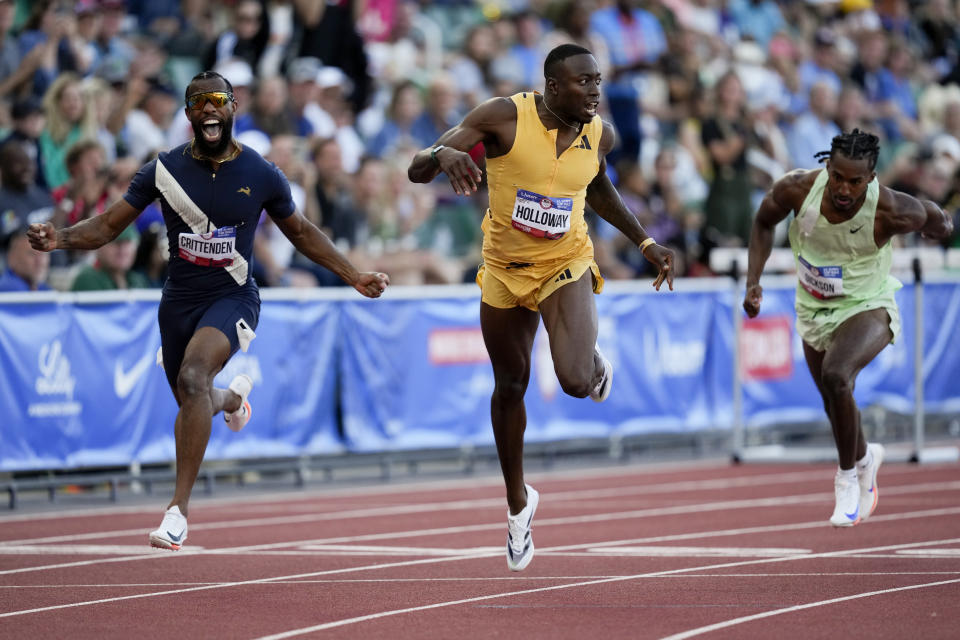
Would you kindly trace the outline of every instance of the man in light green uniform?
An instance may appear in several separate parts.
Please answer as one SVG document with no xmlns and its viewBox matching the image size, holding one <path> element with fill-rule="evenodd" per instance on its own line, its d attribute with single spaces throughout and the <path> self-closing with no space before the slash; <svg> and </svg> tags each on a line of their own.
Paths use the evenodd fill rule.
<svg viewBox="0 0 960 640">
<path fill-rule="evenodd" d="M 867 443 L 860 424 L 860 414 L 852 394 L 857 375 L 900 331 L 900 319 L 893 293 L 902 286 L 890 273 L 892 255 L 891 240 L 894 235 L 916 232 L 935 239 L 951 235 L 953 223 L 937 205 L 879 185 L 875 170 L 879 148 L 877 136 L 856 130 L 833 137 L 831 149 L 816 155 L 827 163 L 824 169 L 792 171 L 776 181 L 764 198 L 756 214 L 750 239 L 746 295 L 742 305 L 750 318 L 758 315 L 762 299 L 761 274 L 772 247 L 774 227 L 792 212 L 796 214 L 789 227 L 789 239 L 794 255 L 798 278 L 796 298 L 797 330 L 803 340 L 806 362 L 824 402 L 838 450 L 839 467 L 835 480 L 836 505 L 830 521 L 836 527 L 852 526 L 867 518 L 877 507 L 878 493 L 876 475 L 883 458 L 883 446 Z"/>
</svg>

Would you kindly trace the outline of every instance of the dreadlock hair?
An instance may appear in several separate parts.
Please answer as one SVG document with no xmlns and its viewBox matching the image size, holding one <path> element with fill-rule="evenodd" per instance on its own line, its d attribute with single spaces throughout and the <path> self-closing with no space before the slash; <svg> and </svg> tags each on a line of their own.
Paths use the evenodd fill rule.
<svg viewBox="0 0 960 640">
<path fill-rule="evenodd" d="M 547 56 L 544 63 L 544 74 L 545 78 L 550 78 L 555 77 L 555 67 L 569 57 L 583 54 L 592 55 L 591 51 L 579 45 L 567 43 L 559 45 L 550 51 Z"/>
<path fill-rule="evenodd" d="M 832 138 L 830 150 L 822 151 L 817 153 L 813 156 L 820 162 L 833 157 L 835 153 L 840 153 L 853 160 L 867 159 L 869 163 L 869 169 L 873 171 L 877 162 L 879 151 L 879 138 L 875 135 L 855 128 L 850 133 L 842 133 Z"/>
<path fill-rule="evenodd" d="M 205 80 L 215 78 L 221 79 L 225 84 L 230 95 L 232 96 L 234 92 L 234 89 L 231 83 L 226 78 L 216 71 L 206 70 L 198 73 L 193 77 L 185 90 L 185 99 L 189 97 L 188 91 L 191 85 L 198 80 Z"/>
</svg>

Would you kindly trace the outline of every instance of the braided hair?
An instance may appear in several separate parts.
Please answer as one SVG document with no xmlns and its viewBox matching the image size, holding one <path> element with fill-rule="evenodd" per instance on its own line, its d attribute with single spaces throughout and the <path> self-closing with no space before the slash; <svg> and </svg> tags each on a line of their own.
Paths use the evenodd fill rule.
<svg viewBox="0 0 960 640">
<path fill-rule="evenodd" d="M 233 96 L 234 89 L 229 80 L 228 80 L 218 72 L 210 70 L 205 70 L 198 73 L 192 78 L 185 91 L 185 98 L 189 97 L 188 93 L 191 85 L 196 81 L 217 78 L 222 79 L 227 88 L 228 93 Z"/>
<path fill-rule="evenodd" d="M 868 159 L 869 169 L 873 170 L 876 166 L 879 152 L 879 138 L 875 135 L 855 128 L 850 133 L 842 133 L 832 138 L 830 150 L 820 151 L 813 156 L 820 162 L 833 157 L 838 152 L 853 160 Z"/>
</svg>

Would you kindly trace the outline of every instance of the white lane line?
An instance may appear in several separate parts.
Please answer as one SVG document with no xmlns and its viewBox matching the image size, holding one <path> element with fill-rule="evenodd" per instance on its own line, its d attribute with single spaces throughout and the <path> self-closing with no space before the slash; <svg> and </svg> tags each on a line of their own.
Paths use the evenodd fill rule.
<svg viewBox="0 0 960 640">
<path fill-rule="evenodd" d="M 960 583 L 960 579 L 954 579 L 915 585 L 903 586 L 861 593 L 793 606 L 737 618 L 697 628 L 662 638 L 662 640 L 682 640 L 747 622 L 792 612 L 858 599 L 898 592 Z"/>
<path fill-rule="evenodd" d="M 0 546 L 0 555 L 104 555 L 108 556 L 115 555 L 148 555 L 170 553 L 165 550 L 150 547 L 144 543 L 143 545 L 12 545 Z M 199 553 L 205 550 L 204 547 L 198 546 L 183 548 L 179 553 Z"/>
<path fill-rule="evenodd" d="M 371 545 L 305 545 L 300 549 L 339 555 L 367 555 L 390 556 L 454 556 L 484 554 L 499 554 L 504 550 L 500 547 L 451 548 L 423 547 L 381 546 Z"/>
<path fill-rule="evenodd" d="M 529 589 L 456 600 L 386 611 L 338 620 L 261 637 L 257 640 L 279 640 L 324 630 L 397 615 L 494 599 L 551 591 L 648 578 L 690 573 L 696 571 L 808 559 L 845 556 L 849 553 L 861 553 L 960 542 L 960 537 L 946 541 L 932 541 L 841 551 L 804 555 L 735 562 L 634 575 L 584 581 L 569 584 Z M 935 584 L 945 584 L 960 582 L 960 578 L 941 582 Z"/>
<path fill-rule="evenodd" d="M 927 555 L 921 552 L 907 556 L 898 552 L 886 554 L 873 553 L 865 554 L 853 554 L 844 557 L 856 559 L 879 559 L 914 560 L 933 559 L 940 560 L 957 558 L 955 555 L 941 555 L 933 554 Z M 555 551 L 548 549 L 544 550 L 537 548 L 537 556 L 574 557 L 598 559 L 597 550 L 579 552 L 575 551 Z M 709 555 L 703 554 L 693 554 L 689 556 L 677 556 L 681 557 L 732 557 L 730 556 Z M 269 552 L 264 552 L 265 555 L 297 555 L 291 553 Z M 609 554 L 614 558 L 623 558 L 630 557 L 630 554 Z M 752 557 L 747 554 L 743 554 L 743 557 Z"/>
<path fill-rule="evenodd" d="M 98 604 L 166 595 L 179 594 L 222 588 L 267 584 L 282 580 L 290 580 L 357 571 L 368 571 L 400 567 L 405 567 L 451 561 L 488 557 L 483 555 L 434 558 L 379 564 L 314 572 L 232 582 L 177 589 L 86 601 L 1 613 L 0 618 L 64 609 L 76 608 Z"/>
<path fill-rule="evenodd" d="M 288 492 L 253 495 L 237 495 L 209 498 L 198 496 L 196 500 L 198 507 L 224 507 L 237 504 L 245 506 L 261 503 L 308 503 L 314 499 L 380 495 L 400 495 L 441 489 L 502 487 L 502 478 L 498 475 L 479 474 L 468 478 L 414 480 L 407 482 L 396 478 L 388 484 L 354 487 L 321 487 L 306 489 L 292 489 Z M 559 481 L 607 478 L 611 477 L 642 478 L 653 475 L 694 469 L 712 471 L 730 469 L 729 460 L 719 460 L 643 463 L 643 467 L 615 466 L 587 469 L 570 469 L 530 472 L 530 481 Z M 56 510 L 31 513 L 0 513 L 0 524 L 11 522 L 118 515 L 162 513 L 156 506 L 139 505 L 126 507 L 115 506 L 101 507 L 60 507 Z M 823 471 L 806 471 L 802 472 L 759 474 L 740 478 L 740 486 L 751 485 L 758 481 L 769 483 L 802 481 L 824 478 Z M 916 475 L 920 473 L 929 473 L 929 469 L 917 466 L 897 465 L 884 468 L 884 477 Z M 659 491 L 658 487 L 684 486 L 696 481 L 680 481 L 661 485 L 646 485 L 650 491 Z M 629 487 L 614 491 L 629 491 Z M 641 490 L 645 485 L 636 485 Z"/>
<path fill-rule="evenodd" d="M 315 513 L 268 517 L 250 518 L 191 524 L 191 531 L 210 530 L 234 527 L 270 526 L 284 524 L 300 524 L 343 519 L 424 513 L 431 513 L 438 510 L 494 508 L 504 505 L 502 497 L 431 503 L 421 503 L 349 509 L 331 506 L 332 511 Z M 790 484 L 824 477 L 821 472 L 794 472 L 756 476 L 673 482 L 617 488 L 562 491 L 551 494 L 551 499 L 558 502 L 584 500 L 592 502 L 604 498 L 621 498 L 627 495 L 647 495 L 688 491 L 703 491 L 728 489 L 754 485 L 759 481 L 767 485 L 781 483 Z M 0 545 L 33 543 L 66 542 L 143 534 L 143 529 L 126 529 L 0 541 Z M 950 490 L 949 483 L 924 483 L 920 485 L 903 485 L 907 487 L 916 486 L 923 491 L 939 489 Z M 953 488 L 960 489 L 960 482 L 956 482 Z M 885 494 L 892 492 L 896 487 L 891 487 Z"/>
<path fill-rule="evenodd" d="M 56 610 L 75 608 L 98 604 L 215 589 L 276 582 L 282 580 L 292 580 L 329 575 L 440 563 L 489 557 L 489 554 L 421 559 L 313 572 L 193 587 L 86 601 L 1 613 L 0 618 L 10 617 Z M 697 571 L 787 561 L 798 559 L 844 556 L 848 554 L 952 544 L 960 543 L 960 538 L 907 543 L 897 545 L 774 558 L 768 558 L 687 568 L 582 582 L 571 584 L 489 596 L 463 601 L 468 602 L 533 592 L 651 577 L 690 573 Z M 411 611 L 462 603 L 457 601 L 453 603 L 440 603 L 410 610 Z M 395 613 L 385 612 L 373 616 L 380 617 L 407 612 L 406 608 Z M 294 635 L 329 627 L 323 626 L 317 629 L 299 630 Z M 352 622 L 337 621 L 332 626 L 341 626 Z M 372 618 L 365 616 L 359 619 L 349 619 L 357 622 Z"/>
<path fill-rule="evenodd" d="M 752 548 L 730 547 L 694 547 L 672 546 L 613 546 L 615 547 L 592 548 L 587 549 L 588 554 L 614 554 L 622 556 L 661 557 L 776 557 L 780 556 L 810 554 L 813 550 L 796 548 Z"/>
<path fill-rule="evenodd" d="M 298 524 L 345 519 L 405 515 L 443 510 L 471 510 L 502 505 L 502 498 L 419 504 L 364 508 L 326 513 L 279 517 L 246 519 L 191 525 L 191 531 L 287 524 Z M 772 507 L 821 501 L 834 494 L 812 493 L 790 496 L 732 500 L 641 509 L 621 512 L 592 514 L 538 521 L 538 526 L 588 523 L 604 521 L 686 514 L 744 508 Z M 327 540 L 287 542 L 279 546 L 292 546 L 298 544 L 368 540 L 398 536 L 445 535 L 456 533 L 483 531 L 501 527 L 501 524 L 485 524 L 422 530 L 398 533 L 374 534 L 372 538 L 352 536 Z M 11 545 L 55 543 L 144 535 L 143 528 L 23 539 L 0 542 L 0 546 Z M 960 481 L 946 483 L 922 483 L 885 488 L 885 495 L 907 495 L 940 491 L 960 490 Z M 568 500 L 572 497 L 592 501 L 608 490 L 598 491 L 560 492 L 549 496 L 552 501 Z M 270 548 L 255 544 L 251 549 Z"/>
<path fill-rule="evenodd" d="M 601 579 L 621 577 L 614 575 L 541 576 L 505 575 L 500 576 L 465 577 L 383 578 L 360 579 L 356 578 L 286 580 L 275 580 L 268 584 L 275 585 L 338 584 L 367 584 L 416 583 L 472 582 L 572 581 L 588 579 Z M 657 576 L 653 579 L 665 579 L 728 578 L 732 579 L 751 578 L 832 577 L 844 576 L 852 577 L 925 576 L 953 576 L 960 575 L 959 571 L 950 571 L 830 572 L 736 573 L 704 573 L 668 576 Z M 36 589 L 40 590 L 89 588 L 93 589 L 114 588 L 171 587 L 175 586 L 222 585 L 228 584 L 223 582 L 166 582 L 161 583 L 33 584 L 22 584 L 0 585 L 0 589 Z M 891 557 L 883 554 L 865 554 L 858 557 Z"/>
<path fill-rule="evenodd" d="M 331 544 L 365 542 L 437 535 L 451 536 L 469 532 L 503 529 L 501 523 L 490 524 L 357 535 L 323 539 L 278 542 L 219 549 L 207 549 L 204 553 L 211 555 L 242 555 L 312 544 Z M 552 548 L 553 551 L 577 550 L 588 546 L 596 547 L 678 541 L 805 529 L 819 529 L 827 526 L 823 519 L 805 522 L 705 531 L 602 542 L 580 543 Z M 101 563 L 160 559 L 174 559 L 181 551 L 104 559 L 88 560 L 0 570 L 0 575 L 32 572 L 92 565 Z M 870 522 L 884 522 L 955 515 L 960 513 L 960 507 L 953 507 L 892 514 L 871 516 Z M 561 518 L 538 520 L 537 527 L 569 524 L 590 523 L 592 518 Z M 688 513 L 695 513 L 699 505 L 688 505 Z M 656 510 L 645 516 L 656 517 L 660 515 Z M 540 552 L 550 552 L 549 548 Z M 480 557 L 492 557 L 488 554 Z"/>
<path fill-rule="evenodd" d="M 0 585 L 0 589 L 66 589 L 89 588 L 101 589 L 106 588 L 128 588 L 186 586 L 207 585 L 213 585 L 226 584 L 222 582 L 169 582 L 167 583 L 119 583 L 75 584 L 35 584 L 13 585 Z"/>
<path fill-rule="evenodd" d="M 171 558 L 175 557 L 179 552 L 169 551 L 165 553 L 158 553 L 154 555 L 139 555 L 124 556 L 58 563 L 55 564 L 4 570 L 0 571 L 0 575 L 4 575 L 20 573 L 27 573 L 42 570 L 50 570 L 70 568 L 111 563 L 125 562 L 137 560 Z M 158 549 L 158 552 L 164 550 Z"/>
<path fill-rule="evenodd" d="M 504 500 L 499 497 L 425 504 L 421 503 L 352 509 L 342 509 L 326 512 L 268 517 L 250 518 L 191 524 L 191 531 L 212 530 L 236 527 L 271 526 L 286 524 L 303 524 L 344 519 L 405 515 L 455 509 L 470 510 L 502 506 Z M 603 498 L 620 498 L 630 494 L 643 496 L 684 491 L 699 492 L 753 486 L 760 480 L 767 485 L 779 483 L 791 484 L 816 478 L 821 479 L 823 474 L 818 472 L 796 472 L 755 476 L 666 483 L 619 488 L 564 491 L 549 494 L 553 503 L 583 501 L 594 502 Z M 112 530 L 0 541 L 0 546 L 9 545 L 68 542 L 143 535 L 144 529 L 132 529 Z M 885 496 L 920 492 L 960 490 L 960 481 L 902 485 L 885 488 Z M 825 494 L 807 494 L 809 500 L 819 499 Z"/>
<path fill-rule="evenodd" d="M 205 507 L 214 506 L 222 507 L 237 504 L 245 506 L 257 503 L 309 502 L 317 498 L 337 498 L 376 495 L 394 495 L 439 490 L 465 488 L 502 487 L 503 481 L 499 474 L 479 474 L 468 478 L 432 479 L 419 479 L 406 482 L 401 479 L 392 479 L 390 484 L 382 484 L 354 487 L 320 487 L 308 489 L 297 489 L 291 488 L 289 492 L 260 495 L 238 495 L 208 498 L 198 496 L 197 503 Z M 646 463 L 641 467 L 615 466 L 586 469 L 552 470 L 548 472 L 530 472 L 530 479 L 569 480 L 603 479 L 611 477 L 642 477 L 674 471 L 679 472 L 692 469 L 703 470 L 721 470 L 730 468 L 729 461 L 704 460 L 700 461 Z M 47 512 L 29 513 L 0 513 L 0 523 L 65 518 L 133 514 L 141 513 L 154 514 L 159 512 L 156 506 L 139 505 L 126 507 L 113 506 L 101 507 L 71 507 Z M 917 468 L 904 466 L 888 471 L 885 466 L 885 477 L 894 472 L 916 473 Z M 774 479 L 777 475 L 770 475 L 769 479 Z M 754 476 L 762 479 L 767 476 Z"/>
<path fill-rule="evenodd" d="M 823 518 L 811 521 L 773 525 L 764 525 L 717 530 L 673 534 L 643 538 L 587 543 L 553 547 L 541 551 L 549 552 L 582 549 L 588 547 L 620 546 L 661 542 L 675 542 L 683 540 L 694 540 L 708 538 L 737 536 L 761 533 L 769 533 L 807 529 L 828 529 L 829 525 Z M 955 515 L 960 514 L 960 507 L 951 507 L 899 513 L 871 516 L 869 522 L 891 522 L 905 520 Z M 536 526 L 541 526 L 543 522 L 537 521 Z"/>
</svg>

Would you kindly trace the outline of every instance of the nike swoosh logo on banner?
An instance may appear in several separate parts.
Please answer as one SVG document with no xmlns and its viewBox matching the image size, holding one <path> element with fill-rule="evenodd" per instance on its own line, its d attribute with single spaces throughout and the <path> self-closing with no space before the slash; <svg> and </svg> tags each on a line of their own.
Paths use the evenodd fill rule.
<svg viewBox="0 0 960 640">
<path fill-rule="evenodd" d="M 129 370 L 125 372 L 122 365 L 119 360 L 115 362 L 114 379 L 114 389 L 117 396 L 122 399 L 127 397 L 132 391 L 139 380 L 149 368 L 153 359 L 153 353 L 148 353 L 133 365 Z"/>
<path fill-rule="evenodd" d="M 215 231 L 217 228 L 187 194 L 167 169 L 158 159 L 156 163 L 156 173 L 155 184 L 169 205 L 191 229 L 194 233 L 201 234 Z M 247 261 L 237 252 L 232 253 L 233 265 L 224 267 L 239 285 L 246 284 L 249 267 Z"/>
</svg>

